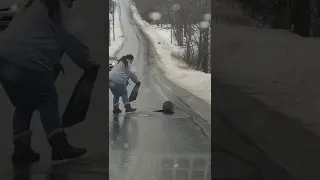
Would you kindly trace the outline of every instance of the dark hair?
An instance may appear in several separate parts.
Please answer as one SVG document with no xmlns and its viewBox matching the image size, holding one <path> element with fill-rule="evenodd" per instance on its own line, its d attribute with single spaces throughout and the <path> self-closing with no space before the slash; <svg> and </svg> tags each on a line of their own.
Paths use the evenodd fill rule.
<svg viewBox="0 0 320 180">
<path fill-rule="evenodd" d="M 59 24 L 60 22 L 60 1 L 58 0 L 41 0 L 41 1 L 48 9 L 48 13 L 49 17 L 54 23 Z"/>
<path fill-rule="evenodd" d="M 128 68 L 128 64 L 127 57 L 126 56 L 122 56 L 118 61 L 118 63 L 117 64 L 121 62 L 122 61 L 123 62 L 125 67 Z"/>
<path fill-rule="evenodd" d="M 25 3 L 22 11 L 24 11 L 35 1 L 33 0 L 27 0 Z"/>
<path fill-rule="evenodd" d="M 134 56 L 130 54 L 127 54 L 125 57 L 128 59 L 133 60 L 134 58 Z"/>
</svg>

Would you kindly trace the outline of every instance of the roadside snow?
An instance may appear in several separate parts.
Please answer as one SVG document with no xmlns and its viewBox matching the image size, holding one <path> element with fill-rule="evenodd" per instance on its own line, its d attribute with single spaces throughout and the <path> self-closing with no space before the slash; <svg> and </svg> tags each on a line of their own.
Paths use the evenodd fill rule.
<svg viewBox="0 0 320 180">
<path fill-rule="evenodd" d="M 181 48 L 173 45 L 170 42 L 170 31 L 167 29 L 160 28 L 155 25 L 151 25 L 142 19 L 134 5 L 131 6 L 135 20 L 142 26 L 145 32 L 150 38 L 151 41 L 156 48 L 157 53 L 159 54 L 160 58 L 157 62 L 160 68 L 164 70 L 166 77 L 179 86 L 187 90 L 198 97 L 211 104 L 211 74 L 207 74 L 202 72 L 191 69 L 182 61 L 173 58 L 172 54 L 178 53 L 182 52 Z"/>
<path fill-rule="evenodd" d="M 214 76 L 236 86 L 240 87 L 244 91 L 250 94 L 271 107 L 290 117 L 297 118 L 301 120 L 303 124 L 314 124 L 313 127 L 306 127 L 314 130 L 320 125 L 320 115 L 319 111 L 320 103 L 320 85 L 319 81 L 320 73 L 320 53 L 319 49 L 320 45 L 320 40 L 315 38 L 303 38 L 292 33 L 281 30 L 262 29 L 247 27 L 232 26 L 219 24 L 214 24 L 213 27 L 218 34 L 213 39 L 213 58 L 212 71 Z M 314 132 L 320 135 L 320 131 L 318 129 Z"/>
<path fill-rule="evenodd" d="M 109 44 L 109 57 L 112 56 L 114 56 L 117 51 L 121 48 L 124 40 L 123 33 L 120 21 L 119 6 L 116 6 L 115 15 L 115 20 L 114 24 L 115 28 L 115 40 L 113 40 L 113 33 L 112 14 L 109 13 L 109 18 L 111 23 L 110 26 L 111 27 L 110 30 L 111 30 L 110 35 L 111 43 L 111 47 Z"/>
</svg>

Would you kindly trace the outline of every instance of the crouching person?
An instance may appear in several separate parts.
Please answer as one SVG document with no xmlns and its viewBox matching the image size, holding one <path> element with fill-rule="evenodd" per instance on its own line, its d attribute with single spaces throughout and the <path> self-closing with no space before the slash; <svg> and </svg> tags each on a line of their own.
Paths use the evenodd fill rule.
<svg viewBox="0 0 320 180">
<path fill-rule="evenodd" d="M 131 79 L 134 83 L 139 84 L 140 82 L 135 74 L 130 71 L 129 64 L 132 64 L 134 58 L 131 54 L 127 54 L 129 55 L 124 56 L 118 60 L 118 62 L 112 69 L 109 73 L 109 87 L 114 97 L 113 98 L 113 113 L 120 113 L 122 112 L 119 107 L 119 99 L 121 96 L 124 105 L 125 107 L 126 112 L 133 112 L 137 110 L 136 108 L 132 108 L 129 102 L 127 89 L 126 88 L 129 83 L 129 79 Z"/>
<path fill-rule="evenodd" d="M 31 149 L 31 136 L 30 125 L 34 110 L 39 110 L 42 124 L 46 133 L 48 141 L 51 146 L 52 152 L 52 161 L 78 157 L 86 153 L 86 149 L 73 147 L 69 143 L 60 122 L 60 116 L 58 110 L 58 97 L 55 86 L 55 80 L 57 76 L 57 67 L 59 67 L 62 55 L 65 53 L 83 70 L 89 69 L 95 65 L 93 62 L 89 61 L 89 53 L 88 48 L 64 28 L 63 21 L 66 17 L 64 12 L 69 12 L 70 3 L 73 0 L 29 0 L 25 7 L 13 19 L 6 30 L 0 34 L 0 81 L 5 91 L 15 108 L 13 116 L 13 137 L 14 151 L 12 157 L 13 163 L 28 163 L 35 162 L 40 160 L 40 155 Z"/>
</svg>

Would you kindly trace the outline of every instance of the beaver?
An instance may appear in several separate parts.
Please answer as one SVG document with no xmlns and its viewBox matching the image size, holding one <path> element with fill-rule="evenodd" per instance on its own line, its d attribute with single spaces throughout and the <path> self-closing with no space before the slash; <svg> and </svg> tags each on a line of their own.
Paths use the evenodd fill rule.
<svg viewBox="0 0 320 180">
<path fill-rule="evenodd" d="M 158 110 L 154 112 L 162 112 L 166 114 L 173 114 L 174 112 L 174 104 L 170 101 L 165 101 L 163 104 L 162 110 Z"/>
</svg>

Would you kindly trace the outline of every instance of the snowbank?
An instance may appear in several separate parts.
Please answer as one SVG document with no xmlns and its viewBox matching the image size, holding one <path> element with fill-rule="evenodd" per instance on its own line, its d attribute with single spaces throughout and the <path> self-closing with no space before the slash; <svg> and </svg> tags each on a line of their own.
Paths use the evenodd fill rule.
<svg viewBox="0 0 320 180">
<path fill-rule="evenodd" d="M 165 29 L 160 28 L 149 24 L 141 18 L 135 6 L 131 5 L 131 6 L 135 20 L 142 26 L 145 32 L 150 38 L 151 41 L 156 48 L 156 50 L 160 57 L 160 61 L 157 61 L 159 67 L 163 69 L 167 78 L 169 79 L 177 85 L 187 90 L 198 97 L 211 104 L 211 74 L 207 74 L 202 72 L 191 69 L 183 62 L 173 58 L 171 54 L 174 53 L 181 52 L 181 49 L 179 47 L 171 45 L 170 40 L 170 31 Z"/>
<path fill-rule="evenodd" d="M 123 34 L 122 28 L 121 26 L 120 19 L 119 6 L 116 6 L 115 15 L 115 20 L 114 24 L 115 28 L 115 39 L 113 42 L 113 24 L 111 23 L 110 25 L 111 29 L 110 36 L 109 38 L 111 38 L 111 46 L 109 46 L 109 57 L 112 56 L 114 56 L 117 51 L 122 47 L 124 39 Z M 111 20 L 112 23 L 112 15 L 112 14 L 109 13 L 109 17 Z"/>
<path fill-rule="evenodd" d="M 319 81 L 320 73 L 320 39 L 303 38 L 287 31 L 281 30 L 271 30 L 253 28 L 222 25 L 214 25 L 215 33 L 220 34 L 213 37 L 212 69 L 213 75 L 231 84 L 238 86 L 244 91 L 249 93 L 270 106 L 290 117 L 302 119 L 304 124 L 314 123 L 319 124 L 320 115 L 319 111 L 320 101 L 320 85 Z"/>
</svg>

